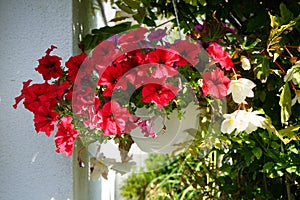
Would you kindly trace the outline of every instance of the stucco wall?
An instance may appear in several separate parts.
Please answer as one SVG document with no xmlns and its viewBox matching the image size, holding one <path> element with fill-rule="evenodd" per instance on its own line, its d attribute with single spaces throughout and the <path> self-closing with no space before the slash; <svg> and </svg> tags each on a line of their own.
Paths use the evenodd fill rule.
<svg viewBox="0 0 300 200">
<path fill-rule="evenodd" d="M 14 97 L 18 95 L 22 85 L 22 81 L 30 79 L 40 82 L 42 77 L 33 70 L 37 65 L 37 61 L 43 54 L 46 49 L 52 44 L 56 45 L 59 48 L 53 52 L 67 59 L 72 53 L 72 0 L 0 0 L 0 113 L 0 200 L 15 200 L 19 199 L 26 200 L 61 200 L 72 199 L 72 162 L 71 158 L 67 158 L 63 155 L 59 155 L 55 153 L 55 146 L 53 140 L 53 136 L 49 138 L 42 133 L 38 135 L 35 133 L 33 125 L 33 115 L 29 112 L 25 110 L 21 103 L 16 111 L 13 109 Z"/>
</svg>

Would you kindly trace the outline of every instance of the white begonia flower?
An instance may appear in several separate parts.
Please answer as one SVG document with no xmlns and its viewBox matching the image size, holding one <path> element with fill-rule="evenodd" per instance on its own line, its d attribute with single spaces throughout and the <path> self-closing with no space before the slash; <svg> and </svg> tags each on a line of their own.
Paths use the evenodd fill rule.
<svg viewBox="0 0 300 200">
<path fill-rule="evenodd" d="M 296 104 L 297 101 L 300 105 L 300 90 L 296 90 L 295 92 L 296 94 L 294 98 L 292 100 L 292 105 Z"/>
<path fill-rule="evenodd" d="M 233 93 L 232 94 L 233 100 L 234 102 L 239 104 L 245 101 L 246 97 L 254 97 L 254 93 L 252 90 L 256 85 L 250 80 L 245 78 L 241 78 L 237 80 L 231 80 L 229 88 L 227 92 L 227 94 Z"/>
<path fill-rule="evenodd" d="M 236 111 L 230 114 L 224 114 L 224 116 L 225 120 L 222 122 L 221 127 L 221 132 L 226 133 L 232 133 L 235 129 L 235 134 L 237 134 L 244 131 L 248 133 L 250 133 L 256 130 L 257 130 L 258 127 L 263 128 L 264 121 L 267 120 L 263 117 L 256 114 L 260 114 L 256 111 L 252 112 L 250 112 L 243 110 L 236 110 Z"/>
<path fill-rule="evenodd" d="M 251 65 L 250 62 L 248 58 L 244 56 L 242 56 L 240 57 L 240 61 L 242 64 L 242 68 L 245 70 L 250 70 L 251 69 Z"/>
</svg>

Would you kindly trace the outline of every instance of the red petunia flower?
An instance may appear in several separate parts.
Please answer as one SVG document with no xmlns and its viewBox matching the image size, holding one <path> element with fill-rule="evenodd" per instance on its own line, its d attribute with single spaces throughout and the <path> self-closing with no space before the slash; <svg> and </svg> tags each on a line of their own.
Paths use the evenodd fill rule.
<svg viewBox="0 0 300 200">
<path fill-rule="evenodd" d="M 142 90 L 142 101 L 146 103 L 148 103 L 152 102 L 156 104 L 159 109 L 160 109 L 164 106 L 168 105 L 170 101 L 174 99 L 176 96 L 176 95 L 179 90 L 180 89 L 174 86 L 174 85 L 166 83 L 160 83 L 162 84 L 156 83 L 149 83 L 144 86 Z"/>
<path fill-rule="evenodd" d="M 58 81 L 56 83 L 57 92 L 56 90 L 57 97 L 55 97 L 59 100 L 63 100 L 64 96 L 71 90 L 70 86 L 71 87 L 69 82 L 67 81 L 62 82 Z M 68 99 L 67 97 L 66 99 Z"/>
<path fill-rule="evenodd" d="M 79 69 L 81 65 L 87 56 L 85 53 L 78 54 L 80 55 L 70 57 L 68 61 L 65 64 L 68 69 L 67 81 L 68 79 L 74 83 Z"/>
<path fill-rule="evenodd" d="M 208 72 L 204 72 L 203 75 L 203 84 L 202 88 L 204 96 L 206 96 L 209 94 L 211 94 L 214 98 L 219 99 L 220 99 L 226 96 L 227 95 L 227 91 L 229 87 L 230 83 L 230 79 L 228 77 L 224 76 L 224 72 L 219 68 L 216 69 L 216 70 Z"/>
<path fill-rule="evenodd" d="M 115 48 L 115 44 L 113 42 L 107 41 L 103 41 L 94 49 L 92 53 L 92 57 L 89 59 L 91 60 L 90 62 L 96 65 L 98 65 L 104 67 L 104 68 L 109 65 L 112 65 L 112 61 L 113 61 L 124 54 L 120 51 L 121 50 Z"/>
<path fill-rule="evenodd" d="M 84 120 L 84 125 L 89 128 L 91 129 L 100 128 L 100 125 L 102 121 L 102 117 L 100 111 L 99 113 L 100 99 L 97 97 L 95 97 L 94 100 L 94 105 L 92 104 L 84 107 L 86 107 L 86 111 L 84 111 L 88 114 L 86 115 L 87 119 Z"/>
<path fill-rule="evenodd" d="M 164 66 L 166 65 L 159 64 L 157 65 L 155 65 L 155 69 L 151 75 L 151 78 L 158 79 L 162 81 L 164 81 L 168 78 L 173 77 L 177 74 L 178 74 L 178 71 L 176 69 L 169 67 Z"/>
<path fill-rule="evenodd" d="M 89 115 L 88 110 L 89 107 L 93 105 L 94 105 L 93 98 L 95 98 L 95 94 L 93 88 L 89 87 L 84 87 L 73 91 L 72 102 L 72 109 L 75 114 L 79 116 L 83 116 L 86 117 Z"/>
<path fill-rule="evenodd" d="M 45 132 L 45 133 L 48 137 L 53 132 L 54 128 L 54 124 L 56 123 L 59 113 L 54 111 L 52 107 L 51 109 L 50 103 L 45 103 L 37 109 L 34 113 L 34 124 L 36 132 Z"/>
<path fill-rule="evenodd" d="M 212 57 L 213 58 L 212 62 L 218 62 L 221 66 L 227 70 L 229 70 L 233 67 L 233 63 L 230 57 L 228 52 L 224 51 L 223 50 L 221 46 L 216 43 L 211 43 L 207 49 L 208 55 Z"/>
<path fill-rule="evenodd" d="M 175 41 L 174 45 L 169 48 L 173 50 L 178 54 L 180 59 L 176 63 L 177 66 L 183 66 L 187 64 L 188 62 L 192 65 L 196 65 L 198 63 L 197 56 L 200 52 L 200 48 L 199 45 L 189 42 L 185 40 L 179 40 Z"/>
<path fill-rule="evenodd" d="M 103 95 L 106 96 L 111 96 L 115 86 L 120 78 L 124 73 L 124 72 L 119 64 L 118 66 L 114 67 L 115 66 L 108 66 L 107 68 L 102 75 L 99 80 L 98 83 L 99 86 L 105 86 L 108 87 L 104 90 Z"/>
<path fill-rule="evenodd" d="M 141 27 L 130 31 L 126 34 L 121 35 L 119 39 L 119 43 L 123 50 L 125 52 L 134 51 L 132 50 L 140 49 L 139 44 L 145 37 L 144 35 L 149 31 L 145 28 Z"/>
<path fill-rule="evenodd" d="M 52 45 L 48 50 L 47 48 L 46 54 L 45 56 L 38 60 L 39 61 L 39 65 L 34 69 L 37 71 L 41 74 L 42 74 L 44 80 L 49 80 L 52 78 L 58 78 L 63 76 L 63 72 L 61 68 L 61 64 L 60 62 L 61 58 L 57 56 L 51 56 L 50 53 L 52 50 L 56 48 L 56 47 Z"/>
<path fill-rule="evenodd" d="M 27 88 L 25 94 L 25 99 L 23 105 L 24 103 L 25 108 L 35 113 L 38 108 L 44 104 L 44 103 L 49 102 L 49 107 L 53 110 L 57 102 L 56 96 L 57 98 L 57 88 L 53 85 L 51 85 L 46 82 L 47 83 L 39 84 L 34 84 Z"/>
<path fill-rule="evenodd" d="M 60 123 L 58 125 L 57 123 L 58 130 L 54 138 L 56 146 L 56 152 L 60 153 L 64 153 L 67 157 L 70 157 L 72 154 L 74 146 L 74 143 L 76 138 L 79 134 L 79 132 L 75 130 L 74 131 L 74 126 L 72 123 L 72 117 L 70 116 L 65 116 L 60 119 Z"/>
<path fill-rule="evenodd" d="M 57 88 L 53 85 L 51 85 L 46 82 L 42 84 L 34 84 L 30 86 L 29 87 L 31 80 L 26 81 L 28 82 L 23 82 L 23 88 L 21 91 L 21 95 L 15 98 L 15 102 L 17 102 L 12 106 L 17 109 L 17 104 L 23 99 L 25 99 L 23 103 L 25 107 L 25 108 L 34 113 L 37 111 L 40 106 L 46 102 L 49 102 L 52 109 L 54 109 L 55 106 L 57 102 Z"/>
<path fill-rule="evenodd" d="M 169 67 L 174 67 L 176 61 L 177 63 L 180 59 L 180 55 L 179 57 L 178 54 L 174 54 L 176 53 L 172 50 L 165 49 L 161 48 L 159 48 L 147 54 L 147 59 L 148 63 L 163 64 Z"/>
<path fill-rule="evenodd" d="M 27 89 L 30 84 L 32 80 L 29 79 L 28 81 L 24 82 L 23 83 L 23 87 L 21 91 L 21 94 L 17 97 L 15 97 L 15 104 L 13 106 L 16 110 L 17 106 L 21 100 L 25 98 L 25 96 Z"/>
</svg>

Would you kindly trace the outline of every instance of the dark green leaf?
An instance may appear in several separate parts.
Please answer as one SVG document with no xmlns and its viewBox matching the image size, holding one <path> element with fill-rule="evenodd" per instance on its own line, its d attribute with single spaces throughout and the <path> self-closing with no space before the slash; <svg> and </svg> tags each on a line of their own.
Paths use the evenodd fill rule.
<svg viewBox="0 0 300 200">
<path fill-rule="evenodd" d="M 280 9 L 280 13 L 281 17 L 279 19 L 280 26 L 281 25 L 288 23 L 289 21 L 293 20 L 294 17 L 292 12 L 291 11 L 287 9 L 286 5 L 283 3 L 281 3 L 279 7 Z"/>
<path fill-rule="evenodd" d="M 128 6 L 122 3 L 118 2 L 116 2 L 116 4 L 120 9 L 129 14 L 133 14 L 133 13 L 132 9 Z"/>
<path fill-rule="evenodd" d="M 122 1 L 130 7 L 134 9 L 138 9 L 140 6 L 140 1 L 136 0 L 138 1 L 132 0 L 124 0 Z"/>
<path fill-rule="evenodd" d="M 259 158 L 260 160 L 261 155 L 262 157 L 262 152 L 261 148 L 257 147 L 256 146 L 253 150 L 252 148 L 252 152 L 258 160 Z"/>
<path fill-rule="evenodd" d="M 123 16 L 121 17 L 117 17 L 109 21 L 112 22 L 116 22 L 121 21 L 128 18 L 127 16 Z"/>
</svg>

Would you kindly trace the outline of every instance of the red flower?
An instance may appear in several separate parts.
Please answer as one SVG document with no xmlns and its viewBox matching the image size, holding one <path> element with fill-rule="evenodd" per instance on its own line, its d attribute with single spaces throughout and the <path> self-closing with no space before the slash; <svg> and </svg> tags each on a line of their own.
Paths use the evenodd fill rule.
<svg viewBox="0 0 300 200">
<path fill-rule="evenodd" d="M 75 114 L 81 116 L 88 116 L 88 108 L 92 105 L 94 105 L 93 99 L 95 94 L 93 88 L 89 87 L 84 87 L 86 88 L 79 88 L 73 91 L 72 104 L 72 109 Z"/>
<path fill-rule="evenodd" d="M 67 157 L 71 156 L 73 151 L 75 139 L 79 135 L 78 131 L 74 130 L 74 126 L 72 123 L 72 117 L 70 116 L 65 116 L 60 119 L 60 123 L 58 125 L 57 123 L 58 130 L 54 138 L 56 146 L 56 152 L 60 153 L 64 153 Z"/>
<path fill-rule="evenodd" d="M 170 49 L 174 50 L 176 54 L 181 55 L 179 56 L 180 60 L 175 64 L 178 66 L 183 66 L 187 64 L 188 62 L 193 65 L 195 65 L 199 62 L 198 61 L 196 58 L 199 53 L 200 53 L 200 49 L 199 45 L 192 43 L 189 42 L 185 40 L 176 40 L 174 44 Z"/>
<path fill-rule="evenodd" d="M 220 99 L 226 96 L 228 88 L 229 88 L 230 80 L 228 77 L 224 76 L 224 72 L 219 68 L 216 69 L 216 70 L 209 72 L 204 72 L 203 75 L 203 84 L 202 89 L 205 97 L 206 96 L 209 94 L 210 94 L 215 98 Z"/>
<path fill-rule="evenodd" d="M 168 78 L 173 77 L 179 72 L 175 69 L 170 67 L 166 67 L 165 65 L 159 64 L 155 66 L 155 71 L 151 74 L 151 78 L 158 79 L 162 80 L 160 81 L 164 81 Z"/>
<path fill-rule="evenodd" d="M 139 44 L 144 38 L 145 33 L 147 33 L 147 29 L 142 27 L 139 28 L 135 30 L 132 30 L 130 31 L 126 34 L 121 35 L 119 39 L 119 43 L 122 48 L 125 51 L 123 52 L 128 52 L 134 50 L 139 49 Z"/>
<path fill-rule="evenodd" d="M 36 110 L 46 102 L 50 102 L 49 107 L 51 107 L 53 110 L 57 102 L 56 96 L 57 94 L 57 90 L 55 86 L 47 83 L 42 83 L 44 84 L 34 84 L 27 88 L 25 94 L 24 106 L 29 110 L 35 113 Z"/>
<path fill-rule="evenodd" d="M 98 97 L 95 97 L 94 101 L 95 99 L 94 105 L 92 104 L 87 106 L 86 112 L 87 114 L 87 119 L 85 120 L 84 121 L 85 126 L 91 129 L 100 128 L 100 124 L 102 121 L 102 117 L 100 112 L 99 111 L 100 101 Z"/>
<path fill-rule="evenodd" d="M 76 77 L 77 73 L 81 65 L 87 56 L 85 53 L 83 53 L 79 54 L 80 55 L 70 57 L 68 61 L 65 63 L 67 64 L 65 64 L 68 69 L 68 72 L 67 79 L 73 82 L 74 84 Z"/>
<path fill-rule="evenodd" d="M 50 103 L 45 103 L 37 109 L 34 113 L 34 123 L 36 132 L 45 132 L 47 136 L 50 136 L 54 129 L 54 125 L 57 120 L 59 113 L 54 111 L 50 106 Z"/>
<path fill-rule="evenodd" d="M 57 92 L 56 90 L 57 95 L 57 99 L 59 100 L 63 100 L 64 95 L 69 93 L 67 92 L 70 92 L 70 83 L 67 81 L 62 82 L 58 81 L 56 82 Z M 68 99 L 67 97 L 66 99 Z"/>
<path fill-rule="evenodd" d="M 53 85 L 48 84 L 47 82 L 42 84 L 34 84 L 30 86 L 29 85 L 31 81 L 32 80 L 28 80 L 28 81 L 23 83 L 23 88 L 21 91 L 21 95 L 15 98 L 16 103 L 12 106 L 17 109 L 17 104 L 23 99 L 25 99 L 23 105 L 24 103 L 25 108 L 34 113 L 35 113 L 40 106 L 46 102 L 49 102 L 52 109 L 54 109 L 55 106 L 57 102 L 56 96 L 57 98 L 57 88 Z"/>
<path fill-rule="evenodd" d="M 105 104 L 104 105 L 100 111 L 102 118 L 101 128 L 104 130 L 103 136 L 108 136 L 116 134 L 123 134 L 128 133 L 133 129 L 136 127 L 135 122 L 137 122 L 138 118 L 131 114 L 130 113 L 126 108 L 121 107 L 118 103 L 114 101 L 110 101 Z"/>
<path fill-rule="evenodd" d="M 171 84 L 163 83 L 162 84 L 156 83 L 149 83 L 144 86 L 142 90 L 142 101 L 146 103 L 154 102 L 160 110 L 163 106 L 164 106 L 168 105 L 170 101 L 174 99 L 176 96 L 176 94 L 179 90 L 180 89 L 176 87 Z"/>
<path fill-rule="evenodd" d="M 160 48 L 147 54 L 147 59 L 149 63 L 162 64 L 163 64 L 169 67 L 174 67 L 176 62 L 180 60 L 179 56 L 176 54 L 175 54 L 173 50 L 163 49 L 164 48 Z"/>
<path fill-rule="evenodd" d="M 112 61 L 113 61 L 119 57 L 123 54 L 120 50 L 115 48 L 115 44 L 113 42 L 107 41 L 103 41 L 93 50 L 91 60 L 95 64 L 100 66 L 105 67 L 109 65 L 112 65 Z"/>
<path fill-rule="evenodd" d="M 50 53 L 56 47 L 52 45 L 48 50 L 47 48 L 46 54 L 45 56 L 38 60 L 39 61 L 39 65 L 34 69 L 37 71 L 41 74 L 42 74 L 44 80 L 49 80 L 52 78 L 57 78 L 62 77 L 63 73 L 61 68 L 61 64 L 60 62 L 61 58 L 57 56 L 51 56 Z"/>
<path fill-rule="evenodd" d="M 233 67 L 233 63 L 230 57 L 228 52 L 224 51 L 223 50 L 221 46 L 216 43 L 211 43 L 207 49 L 208 55 L 212 57 L 214 59 L 211 61 L 216 62 L 218 62 L 221 66 L 227 70 L 229 70 Z"/>
<path fill-rule="evenodd" d="M 150 76 L 149 65 L 141 65 L 141 66 L 134 68 L 131 71 L 130 69 L 130 73 L 125 74 L 118 82 L 117 86 L 115 87 L 120 88 L 121 88 L 124 90 L 128 89 L 127 88 L 127 81 L 133 85 L 137 88 L 141 87 L 148 78 Z"/>
<path fill-rule="evenodd" d="M 16 109 L 18 104 L 21 100 L 25 98 L 25 96 L 27 89 L 30 84 L 32 80 L 27 80 L 29 81 L 23 82 L 23 87 L 21 91 L 21 94 L 17 97 L 15 97 L 15 104 L 12 106 Z"/>
<path fill-rule="evenodd" d="M 101 86 L 107 86 L 103 93 L 104 96 L 111 96 L 115 86 L 119 79 L 124 73 L 121 67 L 121 66 L 118 65 L 117 67 L 112 66 L 108 66 L 107 68 L 100 78 L 98 82 L 98 85 Z"/>
</svg>

